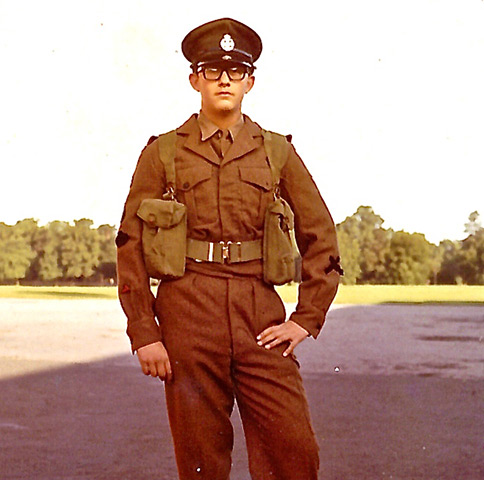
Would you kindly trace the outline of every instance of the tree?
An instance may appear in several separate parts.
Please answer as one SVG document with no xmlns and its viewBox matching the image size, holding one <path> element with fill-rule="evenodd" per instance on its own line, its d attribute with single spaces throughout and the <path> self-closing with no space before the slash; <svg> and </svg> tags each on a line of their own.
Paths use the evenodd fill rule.
<svg viewBox="0 0 484 480">
<path fill-rule="evenodd" d="M 457 242 L 451 242 L 447 240 L 441 243 L 439 247 L 442 255 L 442 265 L 438 277 L 439 283 L 460 284 L 484 284 L 484 229 L 481 225 L 479 218 L 479 214 L 476 210 L 469 215 L 469 222 L 465 224 L 465 230 L 469 235 L 463 241 Z"/>
<path fill-rule="evenodd" d="M 360 260 L 360 247 L 357 238 L 351 236 L 342 228 L 339 225 L 337 228 L 338 242 L 341 259 L 342 268 L 344 269 L 344 274 L 341 278 L 342 284 L 352 285 L 356 284 L 357 280 L 361 273 L 359 262 Z"/>
<path fill-rule="evenodd" d="M 469 284 L 484 284 L 484 230 L 479 220 L 479 214 L 476 210 L 469 215 L 469 221 L 465 226 L 466 232 L 469 233 L 468 237 L 461 242 L 461 246 L 458 258 L 458 264 L 459 272 L 464 283 Z"/>
<path fill-rule="evenodd" d="M 91 228 L 93 223 L 92 220 L 86 219 L 74 220 L 74 226 L 69 226 L 67 233 L 63 239 L 60 250 L 60 264 L 63 270 L 63 274 L 64 278 L 89 278 L 94 272 L 99 264 L 100 246 L 99 236 L 96 231 Z"/>
<path fill-rule="evenodd" d="M 434 260 L 437 256 L 437 247 L 427 241 L 424 235 L 419 233 L 415 233 L 411 234 L 403 231 L 393 232 L 391 239 L 389 248 L 385 255 L 385 269 L 386 283 L 393 284 L 416 285 L 429 283 L 433 276 L 434 264 Z"/>
<path fill-rule="evenodd" d="M 108 279 L 112 282 L 114 282 L 116 277 L 116 251 L 115 242 L 116 230 L 114 226 L 105 224 L 98 227 L 97 232 L 99 236 L 100 246 L 99 265 L 96 272 L 99 274 L 101 281 Z"/>
<path fill-rule="evenodd" d="M 43 227 L 39 228 L 34 237 L 33 243 L 37 256 L 32 266 L 32 271 L 31 278 L 47 281 L 63 278 L 63 270 L 60 259 L 61 253 L 61 247 L 68 234 L 71 227 L 68 222 L 54 221 Z"/>
<path fill-rule="evenodd" d="M 475 235 L 477 233 L 483 228 L 480 221 L 480 216 L 478 212 L 474 211 L 469 215 L 468 220 L 469 220 L 465 225 L 465 232 L 469 234 L 469 236 Z"/>
<path fill-rule="evenodd" d="M 452 284 L 459 283 L 457 280 L 458 273 L 457 256 L 460 249 L 460 243 L 456 241 L 446 240 L 439 243 L 439 254 L 441 258 L 441 264 L 440 269 L 437 275 L 437 283 L 442 284 Z"/>
<path fill-rule="evenodd" d="M 357 278 L 357 283 L 382 283 L 385 279 L 385 254 L 389 247 L 391 235 L 391 231 L 381 228 L 384 221 L 380 216 L 374 213 L 372 207 L 368 206 L 360 206 L 352 216 L 346 218 L 343 222 L 338 225 L 338 231 L 346 233 L 351 239 L 355 239 L 359 247 L 358 253 L 359 257 L 359 265 L 361 272 Z M 342 256 L 342 263 L 346 260 L 342 254 Z"/>
<path fill-rule="evenodd" d="M 99 259 L 100 263 L 116 263 L 116 249 L 115 244 L 116 228 L 113 226 L 104 224 L 97 227 L 97 232 L 99 237 L 100 247 L 100 252 Z"/>
<path fill-rule="evenodd" d="M 32 259 L 35 257 L 35 253 L 32 249 L 31 245 L 33 233 L 37 227 L 37 222 L 32 219 L 26 219 L 16 223 L 13 227 L 0 222 L 0 281 L 6 282 L 17 281 L 26 277 L 30 267 Z"/>
</svg>

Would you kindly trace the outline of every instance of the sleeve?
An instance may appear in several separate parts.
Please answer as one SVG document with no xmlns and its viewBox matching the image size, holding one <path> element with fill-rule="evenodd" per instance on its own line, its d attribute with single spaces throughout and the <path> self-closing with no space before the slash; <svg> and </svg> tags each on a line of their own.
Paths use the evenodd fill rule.
<svg viewBox="0 0 484 480">
<path fill-rule="evenodd" d="M 125 204 L 120 226 L 116 239 L 117 257 L 118 294 L 122 308 L 127 317 L 127 333 L 130 339 L 133 352 L 143 346 L 156 342 L 161 340 L 159 328 L 155 319 L 154 308 L 154 297 L 150 288 L 150 280 L 144 264 L 142 248 L 142 222 L 137 213 L 141 201 L 146 198 L 161 198 L 165 181 L 163 165 L 159 160 L 157 141 L 153 141 L 145 147 L 140 156 L 132 179 L 128 196 Z"/>
<path fill-rule="evenodd" d="M 336 294 L 339 283 L 339 277 L 343 272 L 339 264 L 339 257 L 335 225 L 326 205 L 313 179 L 300 158 L 291 143 L 287 161 L 282 170 L 280 182 L 281 194 L 290 205 L 294 213 L 296 241 L 302 258 L 301 277 L 302 281 L 299 287 L 297 307 L 289 318 L 304 328 L 316 339 L 325 321 L 326 314 Z"/>
</svg>

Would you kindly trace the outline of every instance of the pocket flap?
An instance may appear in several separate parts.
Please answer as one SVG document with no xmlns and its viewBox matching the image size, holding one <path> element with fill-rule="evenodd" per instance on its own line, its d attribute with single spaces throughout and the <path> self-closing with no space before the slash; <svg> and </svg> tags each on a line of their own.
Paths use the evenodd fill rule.
<svg viewBox="0 0 484 480">
<path fill-rule="evenodd" d="M 148 199 L 144 199 L 141 203 L 137 213 L 138 216 L 152 228 L 158 227 L 165 228 L 170 228 L 180 223 L 184 217 L 186 210 L 186 206 L 174 200 Z"/>
<path fill-rule="evenodd" d="M 211 178 L 212 174 L 212 167 L 207 164 L 202 164 L 194 168 L 188 168 L 177 170 L 177 189 L 183 191 L 187 191 L 193 188 L 198 184 Z"/>
<path fill-rule="evenodd" d="M 249 183 L 256 186 L 268 191 L 272 189 L 272 178 L 271 173 L 269 168 L 265 167 L 239 167 L 240 177 L 244 182 Z"/>
</svg>

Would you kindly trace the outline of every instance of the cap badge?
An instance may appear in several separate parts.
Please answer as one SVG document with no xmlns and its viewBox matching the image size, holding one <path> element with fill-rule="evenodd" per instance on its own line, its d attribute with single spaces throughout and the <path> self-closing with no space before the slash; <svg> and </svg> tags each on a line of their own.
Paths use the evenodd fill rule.
<svg viewBox="0 0 484 480">
<path fill-rule="evenodd" d="M 234 50 L 235 46 L 235 43 L 230 34 L 225 34 L 221 40 L 220 43 L 220 47 L 225 51 L 230 51 Z"/>
</svg>

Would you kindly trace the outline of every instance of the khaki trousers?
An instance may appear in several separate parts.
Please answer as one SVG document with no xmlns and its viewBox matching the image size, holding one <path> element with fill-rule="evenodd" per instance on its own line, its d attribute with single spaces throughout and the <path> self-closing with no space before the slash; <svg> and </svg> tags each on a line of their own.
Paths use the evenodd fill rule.
<svg viewBox="0 0 484 480">
<path fill-rule="evenodd" d="M 282 357 L 284 346 L 269 350 L 257 345 L 256 336 L 267 327 L 281 323 L 285 320 L 284 306 L 274 289 L 258 279 L 250 277 L 221 278 L 188 271 L 182 279 L 162 283 L 159 288 L 156 304 L 163 340 L 169 354 L 174 376 L 173 382 L 165 387 L 168 412 L 180 480 L 227 480 L 230 476 L 233 430 L 230 418 L 236 400 L 242 420 L 248 452 L 250 474 L 253 480 L 316 480 L 319 465 L 318 448 L 311 425 L 306 398 L 295 357 Z"/>
</svg>

